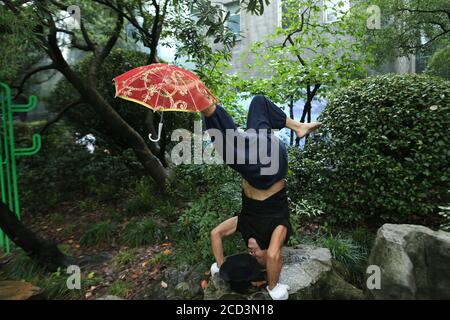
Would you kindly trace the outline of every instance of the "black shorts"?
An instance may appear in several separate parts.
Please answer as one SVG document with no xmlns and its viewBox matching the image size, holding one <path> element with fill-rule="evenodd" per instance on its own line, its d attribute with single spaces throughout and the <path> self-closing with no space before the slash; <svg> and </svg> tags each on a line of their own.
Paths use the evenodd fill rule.
<svg viewBox="0 0 450 320">
<path fill-rule="evenodd" d="M 257 200 L 248 198 L 242 190 L 242 211 L 237 215 L 238 219 L 237 225 L 237 229 L 241 234 L 247 246 L 249 238 L 254 238 L 262 250 L 268 249 L 272 234 L 276 227 L 281 225 L 287 227 L 287 233 L 285 241 L 285 245 L 288 241 L 292 232 L 292 227 L 289 218 L 288 202 L 285 187 L 283 189 L 264 200 Z"/>
</svg>

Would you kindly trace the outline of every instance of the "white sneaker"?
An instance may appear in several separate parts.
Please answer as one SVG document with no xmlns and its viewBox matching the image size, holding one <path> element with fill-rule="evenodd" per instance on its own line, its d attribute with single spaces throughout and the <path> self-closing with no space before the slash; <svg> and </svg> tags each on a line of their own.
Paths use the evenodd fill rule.
<svg viewBox="0 0 450 320">
<path fill-rule="evenodd" d="M 218 273 L 219 273 L 220 269 L 217 264 L 216 262 L 212 264 L 210 269 L 210 273 L 212 277 L 213 276 Z"/>
<path fill-rule="evenodd" d="M 270 290 L 268 285 L 266 288 L 269 293 L 270 297 L 274 300 L 287 300 L 289 296 L 288 290 L 290 290 L 290 288 L 288 285 L 276 283 L 278 284 L 271 290 Z"/>
</svg>

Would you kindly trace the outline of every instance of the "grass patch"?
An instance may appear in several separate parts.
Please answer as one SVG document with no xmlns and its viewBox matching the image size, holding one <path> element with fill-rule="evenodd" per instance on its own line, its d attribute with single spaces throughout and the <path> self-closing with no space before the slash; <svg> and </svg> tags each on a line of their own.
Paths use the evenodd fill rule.
<svg viewBox="0 0 450 320">
<path fill-rule="evenodd" d="M 93 225 L 86 231 L 80 239 L 80 243 L 83 245 L 87 245 L 89 246 L 98 244 L 112 239 L 114 232 L 116 228 L 116 224 L 109 221 L 103 221 L 105 222 L 100 222 Z"/>
<path fill-rule="evenodd" d="M 95 201 L 91 199 L 86 199 L 78 202 L 78 209 L 82 212 L 89 212 L 95 210 L 95 209 L 97 206 Z"/>
<path fill-rule="evenodd" d="M 161 236 L 161 232 L 158 225 L 156 223 L 152 218 L 145 218 L 140 220 L 134 219 L 128 223 L 124 231 L 123 240 L 124 243 L 129 246 L 134 246 L 151 245 L 155 243 Z"/>
<path fill-rule="evenodd" d="M 166 254 L 163 252 L 161 252 L 156 254 L 150 259 L 149 264 L 152 267 L 158 266 L 159 267 L 166 266 L 170 265 L 174 258 L 173 254 Z"/>
<path fill-rule="evenodd" d="M 334 259 L 340 262 L 349 269 L 355 269 L 355 267 L 358 267 L 366 261 L 367 255 L 365 249 L 360 246 L 354 242 L 351 238 L 347 238 L 342 236 L 339 234 L 335 236 L 333 235 L 329 235 L 317 238 L 316 244 L 329 249 Z"/>
<path fill-rule="evenodd" d="M 82 276 L 81 281 L 81 289 L 70 290 L 67 286 L 67 281 L 69 274 L 67 274 L 65 269 L 59 269 L 55 272 L 49 272 L 45 270 L 45 268 L 39 265 L 22 251 L 20 250 L 15 253 L 15 255 L 10 262 L 6 264 L 2 271 L 2 278 L 10 280 L 25 281 L 41 288 L 46 299 L 84 299 L 84 293 L 86 289 L 101 282 L 101 278 L 91 278 Z"/>
<path fill-rule="evenodd" d="M 56 213 L 52 215 L 50 215 L 49 219 L 52 224 L 61 225 L 65 223 L 65 219 L 63 215 L 60 213 Z"/>
<path fill-rule="evenodd" d="M 111 285 L 108 289 L 108 294 L 116 296 L 123 298 L 127 298 L 130 293 L 131 293 L 132 285 L 129 281 L 118 280 L 111 284 Z"/>
<path fill-rule="evenodd" d="M 133 250 L 129 249 L 127 250 L 123 250 L 118 253 L 113 259 L 113 264 L 117 266 L 123 266 L 127 265 L 131 263 L 135 260 L 135 255 Z"/>
<path fill-rule="evenodd" d="M 134 189 L 133 196 L 126 204 L 126 210 L 127 214 L 132 215 L 141 214 L 149 211 L 154 208 L 154 203 L 152 193 L 153 195 L 152 186 L 152 182 L 146 177 L 138 181 Z"/>
</svg>

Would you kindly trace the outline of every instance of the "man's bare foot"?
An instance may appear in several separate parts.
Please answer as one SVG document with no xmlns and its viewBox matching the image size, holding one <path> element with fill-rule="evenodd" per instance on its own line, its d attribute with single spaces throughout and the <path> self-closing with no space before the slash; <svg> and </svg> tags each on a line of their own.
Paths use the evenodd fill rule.
<svg viewBox="0 0 450 320">
<path fill-rule="evenodd" d="M 298 138 L 302 138 L 312 132 L 319 128 L 322 124 L 323 123 L 318 122 L 315 122 L 311 123 L 299 123 L 299 126 L 295 130 L 297 137 Z"/>
<path fill-rule="evenodd" d="M 262 250 L 255 239 L 253 238 L 249 238 L 248 243 L 248 253 L 256 258 L 257 262 L 262 265 L 264 266 L 266 265 L 267 251 L 268 250 Z"/>
</svg>

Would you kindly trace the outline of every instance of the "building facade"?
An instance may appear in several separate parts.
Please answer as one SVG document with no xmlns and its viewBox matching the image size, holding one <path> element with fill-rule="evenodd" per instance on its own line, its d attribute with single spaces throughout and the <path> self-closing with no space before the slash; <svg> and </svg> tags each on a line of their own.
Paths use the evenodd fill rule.
<svg viewBox="0 0 450 320">
<path fill-rule="evenodd" d="M 232 29 L 235 33 L 240 35 L 235 46 L 232 51 L 233 56 L 231 64 L 231 73 L 247 71 L 246 64 L 251 63 L 251 56 L 246 56 L 245 54 L 254 42 L 264 40 L 265 37 L 275 32 L 275 27 L 282 27 L 282 0 L 272 0 L 269 5 L 265 7 L 263 15 L 257 16 L 245 11 L 244 9 L 240 10 L 240 4 L 239 0 L 212 0 L 213 2 L 222 6 L 224 10 L 229 11 L 230 15 L 227 21 L 228 27 Z M 414 56 L 408 57 L 401 57 L 379 68 L 382 72 L 409 73 L 416 73 L 416 60 Z M 344 10 L 351 7 L 351 0 L 322 0 L 319 4 L 323 7 L 322 14 L 322 19 L 323 23 L 327 23 L 335 21 L 339 17 L 336 17 L 333 10 L 327 10 L 326 7 L 330 7 L 337 4 L 338 2 L 343 1 L 345 5 L 340 9 Z M 323 5 L 326 1 L 326 6 Z"/>
</svg>

